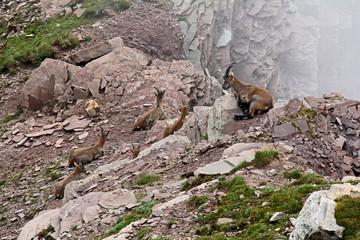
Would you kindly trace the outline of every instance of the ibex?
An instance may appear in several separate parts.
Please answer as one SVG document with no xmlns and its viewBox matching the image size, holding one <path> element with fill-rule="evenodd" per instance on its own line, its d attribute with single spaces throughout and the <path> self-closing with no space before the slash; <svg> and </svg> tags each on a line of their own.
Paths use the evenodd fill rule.
<svg viewBox="0 0 360 240">
<path fill-rule="evenodd" d="M 100 125 L 101 135 L 99 135 L 99 140 L 97 144 L 93 146 L 85 147 L 84 148 L 72 149 L 69 154 L 69 167 L 74 166 L 74 162 L 79 163 L 78 161 L 81 161 L 82 163 L 86 163 L 103 156 L 103 148 L 104 144 L 107 139 L 109 132 L 105 133 L 102 127 Z"/>
<path fill-rule="evenodd" d="M 72 173 L 62 180 L 56 183 L 55 186 L 55 191 L 54 196 L 55 194 L 55 199 L 59 199 L 63 198 L 64 194 L 64 190 L 67 184 L 71 182 L 80 178 L 81 173 L 85 172 L 85 169 L 81 161 L 77 161 L 80 163 L 78 165 L 76 162 L 74 163 L 76 167 L 73 173 Z"/>
<path fill-rule="evenodd" d="M 132 149 L 131 150 L 132 154 L 132 158 L 134 159 L 139 155 L 140 151 L 140 145 L 137 147 L 135 147 L 132 143 Z"/>
<path fill-rule="evenodd" d="M 91 99 L 92 100 L 87 101 L 85 105 L 86 110 L 89 116 L 91 117 L 95 117 L 99 115 L 100 111 L 100 107 L 96 101 Z"/>
<path fill-rule="evenodd" d="M 256 110 L 257 111 L 265 112 L 274 107 L 273 98 L 270 92 L 262 88 L 253 85 L 243 84 L 240 80 L 235 77 L 233 72 L 230 70 L 235 63 L 231 63 L 227 68 L 224 77 L 223 75 L 224 81 L 222 88 L 226 90 L 233 87 L 237 93 L 238 97 L 238 103 L 241 108 L 246 108 L 248 109 L 243 109 L 246 115 L 245 116 L 239 115 L 234 116 L 235 119 L 241 119 L 244 117 L 253 118 Z"/>
<path fill-rule="evenodd" d="M 174 132 L 179 130 L 183 125 L 186 119 L 186 115 L 188 114 L 188 106 L 185 106 L 184 103 L 181 107 L 181 114 L 178 120 L 175 121 L 171 126 L 167 125 L 164 130 L 163 138 L 167 137 L 168 136 L 173 134 Z"/>
<path fill-rule="evenodd" d="M 155 93 L 156 99 L 156 107 L 152 109 L 149 110 L 137 118 L 134 123 L 133 130 L 132 128 L 133 131 L 138 130 L 146 130 L 151 129 L 156 122 L 156 121 L 165 119 L 165 116 L 163 108 L 163 98 L 166 90 L 160 91 L 158 88 L 154 87 L 156 89 L 157 93 Z"/>
</svg>

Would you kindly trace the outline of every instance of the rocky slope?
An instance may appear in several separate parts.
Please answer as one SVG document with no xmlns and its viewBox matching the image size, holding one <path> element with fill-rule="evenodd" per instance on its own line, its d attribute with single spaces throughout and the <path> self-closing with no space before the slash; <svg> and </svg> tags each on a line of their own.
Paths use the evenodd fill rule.
<svg viewBox="0 0 360 240">
<path fill-rule="evenodd" d="M 47 59 L 29 75 L 21 74 L 17 77 L 3 76 L 4 81 L 11 80 L 9 88 L 5 88 L 1 102 L 2 116 L 15 111 L 20 101 L 25 110 L 20 119 L 15 119 L 5 124 L 2 129 L 0 151 L 1 159 L 1 225 L 0 236 L 5 239 L 31 239 L 51 225 L 54 229 L 48 231 L 56 239 L 98 239 L 119 223 L 118 218 L 134 215 L 133 222 L 105 239 L 165 239 L 188 239 L 219 233 L 221 228 L 229 238 L 246 232 L 249 222 L 237 222 L 236 216 L 216 216 L 229 191 L 219 185 L 243 175 L 250 189 L 243 192 L 247 204 L 258 204 L 257 208 L 266 208 L 267 216 L 274 215 L 276 211 L 267 207 L 266 191 L 278 190 L 293 182 L 284 176 L 283 172 L 297 169 L 307 173 L 319 173 L 334 181 L 359 174 L 359 101 L 345 99 L 339 94 L 294 99 L 250 120 L 234 121 L 231 114 L 240 111 L 232 95 L 223 95 L 219 83 L 212 78 L 197 72 L 192 64 L 175 56 L 181 56 L 180 48 L 175 48 L 170 61 L 160 45 L 153 45 L 150 51 L 145 50 L 147 32 L 138 35 L 145 42 L 134 46 L 134 41 L 114 35 L 110 28 L 113 19 L 125 19 L 111 13 L 100 22 L 109 34 L 104 40 L 94 37 L 93 43 L 84 43 L 76 50 L 64 53 L 59 60 Z M 96 144 L 100 126 L 111 133 L 106 143 L 104 156 L 85 165 L 87 172 L 77 181 L 72 182 L 66 187 L 64 200 L 54 200 L 53 184 L 74 171 L 66 165 L 71 147 L 82 147 Z M 156 124 L 151 130 L 131 132 L 132 125 L 137 116 L 151 108 L 154 103 L 154 86 L 165 90 L 164 107 L 167 120 Z M 304 211 L 295 222 L 290 220 L 295 214 L 286 212 L 282 221 L 269 227 L 275 235 L 266 239 L 286 238 L 305 231 L 299 228 L 309 215 Z M 185 124 L 175 135 L 162 139 L 163 128 L 178 117 L 178 106 L 185 101 L 192 108 Z M 266 166 L 258 167 L 251 165 L 241 168 L 236 167 L 243 162 L 252 162 L 256 151 L 271 149 L 281 152 L 281 156 Z M 321 216 L 327 206 L 333 207 L 334 196 L 357 194 L 358 189 L 347 184 L 329 191 L 327 196 L 330 200 L 322 205 L 315 218 Z M 85 101 L 91 97 L 98 101 L 101 107 L 100 116 L 93 118 L 88 117 L 85 111 Z M 160 11 L 152 4 L 138 2 L 126 14 L 130 23 L 135 11 L 154 12 Z M 310 232 L 318 234 L 333 234 L 334 230 L 331 224 L 329 228 L 314 226 Z M 137 158 L 131 159 L 132 144 L 140 145 L 141 151 Z M 209 214 L 216 221 L 202 225 L 198 219 Z M 169 32 L 175 31 L 170 37 L 177 36 L 179 30 L 169 23 Z M 143 24 L 151 24 L 156 16 L 150 14 Z M 313 190 L 327 189 L 328 185 L 316 184 Z M 156 178 L 151 182 L 140 182 L 150 176 Z M 197 197 L 204 197 L 205 202 L 196 203 Z M 197 183 L 202 176 L 211 176 L 202 182 Z M 334 214 L 325 219 L 332 224 Z M 90 34 L 92 28 L 83 27 Z M 99 36 L 95 25 L 94 36 Z M 337 234 L 341 228 L 337 226 L 335 230 Z M 271 220 L 268 216 L 265 225 Z"/>
</svg>

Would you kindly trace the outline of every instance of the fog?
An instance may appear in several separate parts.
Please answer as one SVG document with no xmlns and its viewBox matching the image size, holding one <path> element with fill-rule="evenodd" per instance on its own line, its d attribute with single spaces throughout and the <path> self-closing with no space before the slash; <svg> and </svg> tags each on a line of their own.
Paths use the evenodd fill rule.
<svg viewBox="0 0 360 240">
<path fill-rule="evenodd" d="M 337 92 L 341 92 L 345 97 L 355 99 L 360 99 L 360 0 L 329 0 L 313 1 L 295 0 L 294 3 L 298 8 L 298 15 L 305 16 L 313 19 L 314 23 L 318 23 L 318 37 L 316 53 L 317 61 L 317 76 L 318 86 L 317 95 L 321 95 L 324 93 Z"/>
</svg>

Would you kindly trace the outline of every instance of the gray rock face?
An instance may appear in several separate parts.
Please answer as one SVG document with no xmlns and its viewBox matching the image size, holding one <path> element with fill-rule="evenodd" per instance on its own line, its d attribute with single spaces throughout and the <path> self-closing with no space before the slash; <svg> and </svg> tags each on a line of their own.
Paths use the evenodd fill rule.
<svg viewBox="0 0 360 240">
<path fill-rule="evenodd" d="M 348 183 L 344 184 L 335 184 L 331 186 L 329 190 L 324 190 L 312 193 L 306 201 L 302 210 L 301 210 L 297 219 L 292 221 L 295 227 L 295 228 L 290 235 L 290 240 L 299 240 L 308 239 L 316 236 L 316 239 L 342 239 L 342 235 L 344 228 L 336 224 L 335 213 L 336 202 L 334 200 L 343 196 L 358 197 L 360 190 L 359 186 L 353 186 Z"/>
</svg>

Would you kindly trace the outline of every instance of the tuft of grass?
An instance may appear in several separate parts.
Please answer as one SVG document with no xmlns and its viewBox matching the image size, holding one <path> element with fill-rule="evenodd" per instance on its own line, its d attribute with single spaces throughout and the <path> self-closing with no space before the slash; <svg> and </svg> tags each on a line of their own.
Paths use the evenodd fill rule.
<svg viewBox="0 0 360 240">
<path fill-rule="evenodd" d="M 181 190 L 183 191 L 187 191 L 194 187 L 195 187 L 202 184 L 203 183 L 210 181 L 217 176 L 207 175 L 201 175 L 197 177 L 190 183 L 187 181 L 183 183 Z"/>
<path fill-rule="evenodd" d="M 294 169 L 290 171 L 284 171 L 283 174 L 284 177 L 290 179 L 298 179 L 302 177 L 304 175 L 303 172 L 297 169 Z"/>
<path fill-rule="evenodd" d="M 352 198 L 348 196 L 344 197 L 336 200 L 337 204 L 335 210 L 335 216 L 337 224 L 344 227 L 345 229 L 344 233 L 343 234 L 343 239 L 348 240 L 355 240 L 360 239 L 360 198 Z"/>
<path fill-rule="evenodd" d="M 118 233 L 119 231 L 128 225 L 132 222 L 139 220 L 143 218 L 147 218 L 150 217 L 152 207 L 159 202 L 155 201 L 151 201 L 135 208 L 132 212 L 123 216 L 119 218 L 115 226 L 108 231 L 102 239 Z"/>
<path fill-rule="evenodd" d="M 292 185 L 296 185 L 313 184 L 319 185 L 323 184 L 327 184 L 328 182 L 323 176 L 316 174 L 308 174 L 300 177 L 299 179 L 292 183 Z"/>
<path fill-rule="evenodd" d="M 256 167 L 263 167 L 268 165 L 274 159 L 278 159 L 281 155 L 281 153 L 275 150 L 264 150 L 260 151 L 256 151 L 254 160 L 252 161 L 252 165 L 254 165 Z"/>
<path fill-rule="evenodd" d="M 187 205 L 188 206 L 191 208 L 197 208 L 199 207 L 207 201 L 208 197 L 206 196 L 200 196 L 194 195 L 188 200 Z"/>
<path fill-rule="evenodd" d="M 55 230 L 53 226 L 51 225 L 48 226 L 48 227 L 40 231 L 37 235 L 38 238 L 41 239 L 48 239 L 46 240 L 54 239 L 50 234 L 54 232 L 55 232 Z"/>
<path fill-rule="evenodd" d="M 6 183 L 6 179 L 2 179 L 1 181 L 0 179 L 0 187 Z"/>
<path fill-rule="evenodd" d="M 145 239 L 144 238 L 144 236 L 148 233 L 152 231 L 152 228 L 150 227 L 146 227 L 141 229 L 140 230 L 137 235 L 138 239 L 139 240 Z"/>
<path fill-rule="evenodd" d="M 141 185 L 152 184 L 152 183 L 160 180 L 160 176 L 158 175 L 144 175 L 140 180 L 136 182 L 136 185 Z"/>
<path fill-rule="evenodd" d="M 206 133 L 203 137 L 204 140 L 208 141 L 208 134 Z"/>
<path fill-rule="evenodd" d="M 4 116 L 3 122 L 4 124 L 12 120 L 19 118 L 23 112 L 23 108 L 21 106 L 15 113 L 7 114 Z"/>
</svg>

